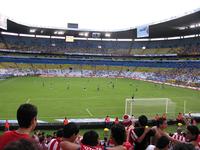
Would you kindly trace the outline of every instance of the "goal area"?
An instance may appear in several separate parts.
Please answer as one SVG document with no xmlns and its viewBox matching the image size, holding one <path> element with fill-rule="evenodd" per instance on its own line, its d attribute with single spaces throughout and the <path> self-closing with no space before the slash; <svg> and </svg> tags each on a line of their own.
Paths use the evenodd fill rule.
<svg viewBox="0 0 200 150">
<path fill-rule="evenodd" d="M 155 118 L 153 117 L 157 114 L 161 116 L 164 113 L 166 113 L 168 118 L 173 118 L 175 117 L 176 105 L 171 99 L 167 98 L 138 98 L 134 99 L 126 99 L 125 102 L 125 114 L 132 115 L 136 117 L 140 116 L 141 115 L 145 115 L 149 118 Z"/>
</svg>

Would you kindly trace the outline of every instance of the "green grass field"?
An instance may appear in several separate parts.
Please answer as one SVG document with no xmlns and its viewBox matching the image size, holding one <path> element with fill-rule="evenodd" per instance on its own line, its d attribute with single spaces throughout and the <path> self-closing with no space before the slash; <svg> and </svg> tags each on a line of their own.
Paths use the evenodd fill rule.
<svg viewBox="0 0 200 150">
<path fill-rule="evenodd" d="M 20 104 L 27 102 L 37 105 L 39 112 L 38 119 L 52 122 L 56 119 L 65 117 L 70 118 L 103 118 L 107 115 L 114 117 L 122 117 L 124 113 L 125 101 L 126 98 L 130 98 L 134 94 L 135 98 L 169 98 L 176 103 L 176 114 L 180 111 L 183 112 L 183 101 L 186 101 L 186 112 L 200 112 L 200 91 L 168 86 L 156 85 L 152 83 L 128 79 L 119 79 L 97 78 L 52 78 L 30 77 L 16 77 L 0 81 L 0 111 L 1 109 L 0 118 L 3 119 L 16 119 L 16 110 Z M 144 108 L 143 113 L 148 113 L 155 110 Z"/>
</svg>

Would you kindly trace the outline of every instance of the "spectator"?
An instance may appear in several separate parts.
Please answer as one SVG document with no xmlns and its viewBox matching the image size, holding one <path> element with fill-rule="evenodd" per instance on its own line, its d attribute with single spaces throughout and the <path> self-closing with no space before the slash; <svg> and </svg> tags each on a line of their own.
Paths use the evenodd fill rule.
<svg viewBox="0 0 200 150">
<path fill-rule="evenodd" d="M 155 146 L 153 145 L 149 145 L 146 150 L 168 150 L 169 144 L 170 143 L 169 139 L 165 136 L 161 136 L 158 140 Z"/>
<path fill-rule="evenodd" d="M 64 125 L 63 132 L 63 140 L 60 144 L 60 146 L 62 149 L 63 150 L 76 150 L 80 148 L 80 147 L 81 146 L 76 143 L 75 142 L 78 136 L 79 130 L 78 126 L 75 123 L 71 122 L 69 123 L 65 126 Z"/>
<path fill-rule="evenodd" d="M 110 126 L 110 117 L 107 115 L 105 119 L 105 128 L 109 128 Z"/>
<path fill-rule="evenodd" d="M 118 124 L 119 122 L 118 116 L 117 118 L 116 116 L 114 123 L 114 124 Z"/>
<path fill-rule="evenodd" d="M 10 125 L 8 121 L 9 120 L 6 120 L 5 125 L 5 131 L 9 131 Z"/>
<path fill-rule="evenodd" d="M 178 123 L 183 123 L 184 122 L 184 118 L 182 113 L 180 111 L 176 119 Z"/>
<path fill-rule="evenodd" d="M 60 143 L 62 139 L 63 135 L 63 130 L 61 129 L 57 131 L 56 134 L 56 138 L 53 138 L 48 144 L 48 150 L 60 150 Z"/>
<path fill-rule="evenodd" d="M 190 144 L 182 143 L 177 143 L 173 148 L 173 150 L 195 150 L 195 149 L 194 145 Z"/>
<path fill-rule="evenodd" d="M 152 127 L 152 131 L 153 130 L 155 131 L 155 135 L 152 139 L 152 143 L 156 143 L 158 139 L 162 136 L 166 136 L 170 141 L 176 144 L 176 143 L 180 143 L 181 142 L 177 139 L 170 136 L 169 135 L 168 133 L 164 131 L 167 127 L 167 121 L 161 118 L 161 120 L 160 118 L 157 122 L 157 126 L 156 127 Z"/>
<path fill-rule="evenodd" d="M 172 138 L 163 130 L 167 128 L 167 121 L 161 118 L 157 121 L 157 126 L 152 127 L 152 131 L 153 129 L 155 133 L 155 135 L 152 139 L 152 143 L 155 144 L 157 143 L 157 141 L 161 136 L 165 136 L 172 140 L 174 138 Z"/>
<path fill-rule="evenodd" d="M 162 118 L 163 120 L 167 120 L 167 116 L 166 113 L 163 113 Z"/>
<path fill-rule="evenodd" d="M 109 129 L 108 128 L 104 128 L 104 138 L 108 139 Z"/>
<path fill-rule="evenodd" d="M 131 149 L 131 144 L 128 142 L 126 142 L 126 134 L 125 127 L 123 125 L 119 124 L 114 124 L 111 128 L 111 138 L 110 140 L 112 141 L 113 147 L 107 148 L 109 150 L 127 150 Z"/>
<path fill-rule="evenodd" d="M 43 135 L 42 134 L 39 138 L 39 148 L 43 150 L 47 150 L 48 149 L 48 145 L 46 143 L 45 136 Z"/>
<path fill-rule="evenodd" d="M 160 119 L 160 117 L 157 113 L 154 118 L 156 121 Z"/>
<path fill-rule="evenodd" d="M 123 125 L 126 127 L 128 127 L 132 125 L 131 117 L 129 115 L 125 114 L 123 117 Z"/>
<path fill-rule="evenodd" d="M 32 141 L 24 139 L 21 139 L 13 142 L 10 142 L 8 145 L 7 144 L 3 150 L 39 150 L 39 147 L 36 145 L 38 144 L 36 144 Z"/>
<path fill-rule="evenodd" d="M 17 118 L 19 126 L 19 129 L 14 131 L 8 131 L 3 134 L 0 138 L 0 149 L 2 149 L 9 143 L 23 138 L 26 139 L 32 138 L 28 135 L 35 129 L 37 122 L 37 110 L 36 106 L 35 106 L 31 104 L 21 104 L 17 111 Z"/>
<path fill-rule="evenodd" d="M 99 150 L 103 149 L 99 144 L 99 137 L 98 133 L 92 130 L 90 131 L 88 131 L 84 133 L 83 138 L 81 142 L 81 146 L 80 150 Z"/>
<path fill-rule="evenodd" d="M 65 117 L 64 121 L 63 122 L 64 125 L 67 125 L 69 123 L 67 118 Z"/>
<path fill-rule="evenodd" d="M 131 119 L 132 119 L 129 115 L 125 114 L 123 117 L 123 124 L 125 127 L 127 137 L 127 141 L 128 141 L 129 135 L 131 130 L 135 128 L 134 127 L 133 123 Z"/>
<path fill-rule="evenodd" d="M 199 135 L 199 131 L 198 127 L 193 125 L 189 125 L 188 127 L 187 125 L 186 137 L 186 141 L 193 145 L 195 145 L 193 146 L 197 149 L 200 149 L 199 144 L 200 141 L 198 141 L 199 139 L 198 140 Z"/>
<path fill-rule="evenodd" d="M 154 136 L 154 134 L 153 130 L 150 130 L 152 129 L 148 127 L 144 127 L 147 126 L 148 120 L 146 116 L 145 115 L 141 115 L 138 119 L 139 127 L 136 127 L 130 131 L 129 137 L 129 141 L 132 145 L 136 145 L 134 146 L 134 150 L 145 150 L 150 143 L 150 137 L 153 136 Z"/>
<path fill-rule="evenodd" d="M 185 138 L 182 132 L 182 128 L 180 127 L 178 127 L 177 130 L 178 131 L 174 133 L 172 137 L 173 138 L 181 142 L 185 142 Z"/>
<path fill-rule="evenodd" d="M 131 115 L 131 121 L 134 127 L 135 117 L 134 115 L 133 115 Z"/>
</svg>

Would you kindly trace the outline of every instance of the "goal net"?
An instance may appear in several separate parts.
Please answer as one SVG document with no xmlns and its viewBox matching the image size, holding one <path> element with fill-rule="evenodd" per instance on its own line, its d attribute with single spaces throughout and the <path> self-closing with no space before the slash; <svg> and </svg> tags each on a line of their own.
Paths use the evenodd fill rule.
<svg viewBox="0 0 200 150">
<path fill-rule="evenodd" d="M 168 98 L 142 98 L 138 99 L 126 99 L 125 104 L 125 114 L 132 115 L 133 115 L 136 117 L 140 116 L 141 115 L 145 115 L 149 118 L 153 118 L 156 114 L 163 115 L 161 114 L 166 113 L 168 118 L 174 118 L 175 116 L 175 114 L 176 104 Z"/>
</svg>

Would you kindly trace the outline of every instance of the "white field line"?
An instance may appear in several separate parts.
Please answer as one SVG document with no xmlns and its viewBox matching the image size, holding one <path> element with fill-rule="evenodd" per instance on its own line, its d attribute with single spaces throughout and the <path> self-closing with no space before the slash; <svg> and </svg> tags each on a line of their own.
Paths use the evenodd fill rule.
<svg viewBox="0 0 200 150">
<path fill-rule="evenodd" d="M 27 103 L 31 102 L 30 101 L 30 98 L 28 98 L 26 102 Z"/>
<path fill-rule="evenodd" d="M 94 115 L 90 112 L 88 108 L 86 110 L 90 116 L 92 116 Z"/>
</svg>

